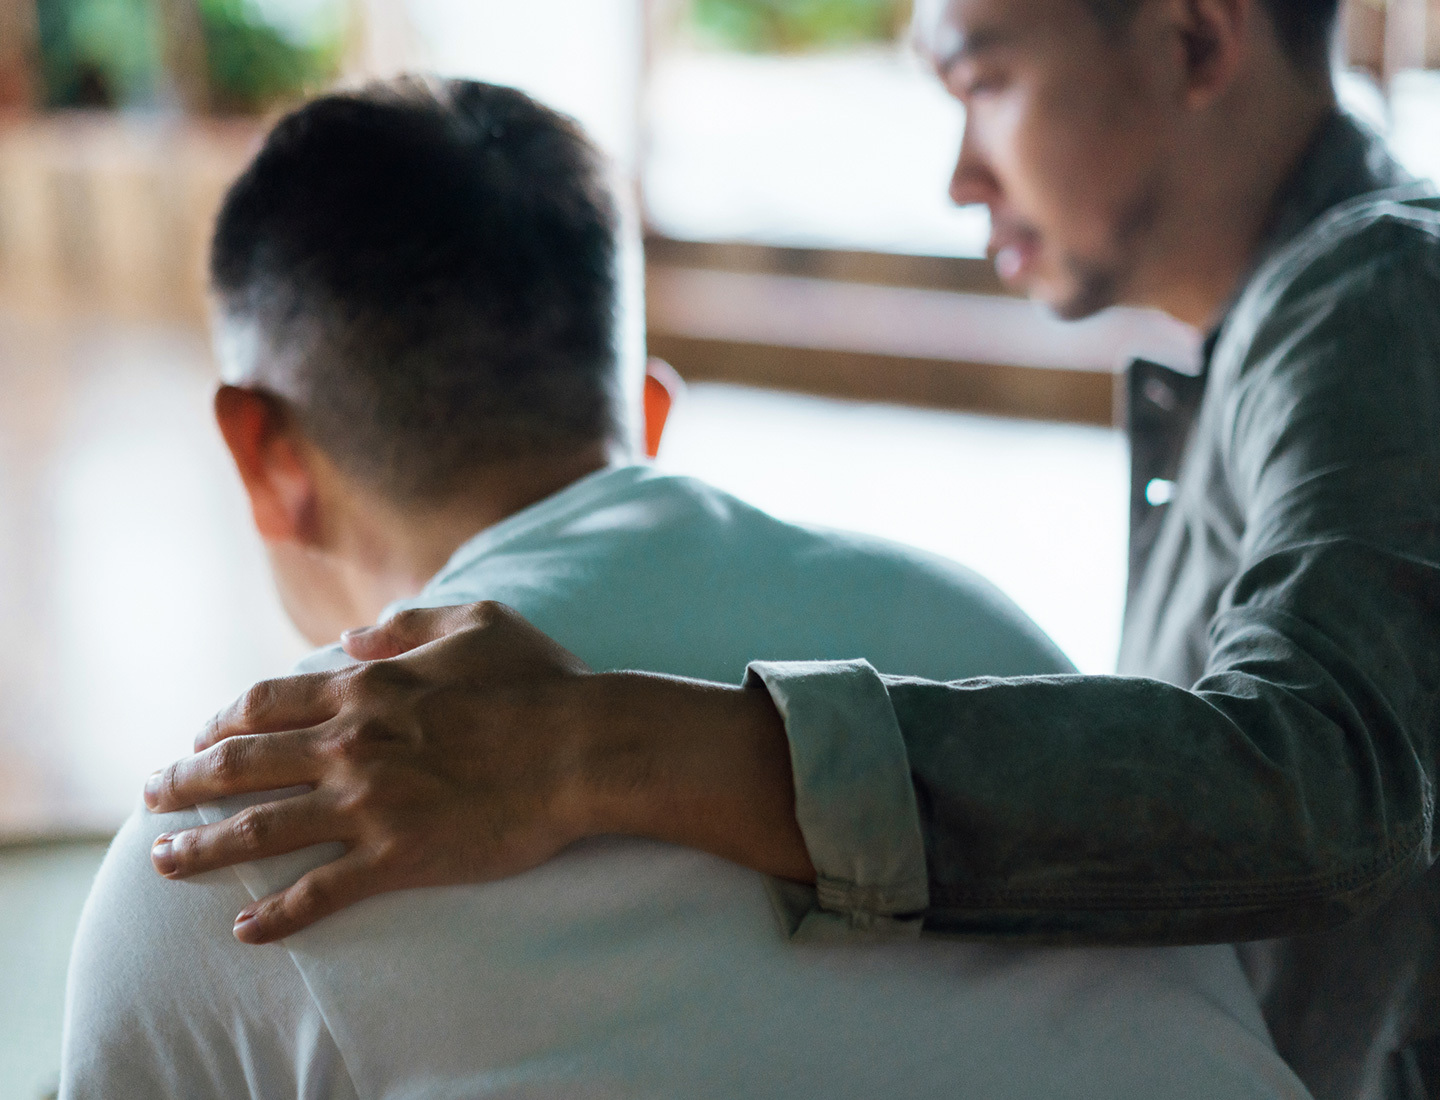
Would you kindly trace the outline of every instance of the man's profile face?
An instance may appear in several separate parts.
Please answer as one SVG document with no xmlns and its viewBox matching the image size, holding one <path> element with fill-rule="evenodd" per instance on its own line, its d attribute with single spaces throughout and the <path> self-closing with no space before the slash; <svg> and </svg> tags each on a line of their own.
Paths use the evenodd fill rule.
<svg viewBox="0 0 1440 1100">
<path fill-rule="evenodd" d="M 1173 59 L 1158 56 L 1166 46 L 1143 0 L 1135 18 L 1119 29 L 1105 27 L 1083 0 L 934 0 L 920 6 L 915 24 L 919 43 L 948 89 L 966 108 L 965 134 L 950 192 L 957 204 L 984 203 L 990 210 L 992 225 L 989 253 L 1002 279 L 1050 305 L 1063 317 L 1080 317 L 1117 302 L 1134 300 L 1163 205 L 1166 134 L 1171 125 L 1165 83 L 1174 76 Z"/>
</svg>

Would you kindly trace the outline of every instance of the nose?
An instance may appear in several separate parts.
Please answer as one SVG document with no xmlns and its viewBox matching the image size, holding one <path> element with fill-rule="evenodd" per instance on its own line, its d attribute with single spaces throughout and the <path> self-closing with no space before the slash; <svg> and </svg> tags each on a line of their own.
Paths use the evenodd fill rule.
<svg viewBox="0 0 1440 1100">
<path fill-rule="evenodd" d="M 978 146 L 969 117 L 964 122 L 959 152 L 948 190 L 950 199 L 957 205 L 991 204 L 1001 196 L 999 184 Z"/>
</svg>

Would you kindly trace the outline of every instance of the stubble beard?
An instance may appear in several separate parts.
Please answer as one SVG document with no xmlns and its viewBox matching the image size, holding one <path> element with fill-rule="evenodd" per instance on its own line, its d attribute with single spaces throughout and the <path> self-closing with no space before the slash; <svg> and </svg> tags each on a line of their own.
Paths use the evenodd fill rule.
<svg viewBox="0 0 1440 1100">
<path fill-rule="evenodd" d="M 1057 316 L 1066 321 L 1080 320 L 1117 304 L 1119 297 L 1120 273 L 1112 267 L 1095 264 L 1072 257 L 1067 257 L 1061 262 L 1072 290 L 1060 300 L 1050 303 L 1050 307 Z"/>
<path fill-rule="evenodd" d="M 1161 190 L 1158 178 L 1143 182 L 1133 197 L 1120 208 L 1112 235 L 1111 259 L 1099 260 L 1069 254 L 1059 257 L 1059 264 L 1071 289 L 1057 301 L 1050 303 L 1050 307 L 1060 318 L 1068 321 L 1082 319 L 1115 305 L 1126 304 L 1126 289 L 1135 282 L 1137 258 L 1141 253 L 1143 241 L 1151 234 L 1157 222 L 1161 205 Z"/>
</svg>

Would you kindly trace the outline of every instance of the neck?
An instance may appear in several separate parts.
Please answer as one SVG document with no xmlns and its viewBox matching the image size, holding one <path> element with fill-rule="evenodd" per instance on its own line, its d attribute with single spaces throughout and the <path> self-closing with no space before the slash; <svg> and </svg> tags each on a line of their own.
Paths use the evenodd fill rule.
<svg viewBox="0 0 1440 1100">
<path fill-rule="evenodd" d="M 415 596 L 443 566 L 459 547 L 475 535 L 594 472 L 616 463 L 618 457 L 608 444 L 599 442 L 555 456 L 525 458 L 495 463 L 474 474 L 457 495 L 434 507 L 404 508 L 355 489 L 335 499 L 341 502 L 326 534 L 352 609 L 349 616 L 357 625 L 374 622 L 384 607 L 394 601 Z"/>
<path fill-rule="evenodd" d="M 1176 143 L 1191 155 L 1174 159 L 1179 169 L 1172 192 L 1175 216 L 1171 231 L 1156 243 L 1153 289 L 1141 295 L 1147 302 L 1204 331 L 1216 326 L 1255 264 L 1281 194 L 1336 102 L 1327 76 L 1308 83 L 1281 58 L 1273 56 L 1269 70 L 1259 67 L 1240 80 L 1199 126 Z"/>
</svg>

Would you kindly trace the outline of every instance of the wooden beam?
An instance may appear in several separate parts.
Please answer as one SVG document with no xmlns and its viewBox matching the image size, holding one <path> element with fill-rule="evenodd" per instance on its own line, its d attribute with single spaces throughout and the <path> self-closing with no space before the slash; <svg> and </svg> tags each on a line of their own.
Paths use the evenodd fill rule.
<svg viewBox="0 0 1440 1100">
<path fill-rule="evenodd" d="M 989 261 L 981 258 L 913 255 L 837 249 L 800 248 L 740 242 L 686 241 L 650 234 L 645 242 L 646 261 L 653 264 L 757 274 L 789 275 L 852 282 L 1008 296 L 1014 294 L 1001 284 Z"/>
<path fill-rule="evenodd" d="M 653 332 L 649 336 L 649 352 L 666 360 L 688 381 L 720 381 L 853 399 L 946 408 L 1021 418 L 1076 422 L 1109 426 L 1115 423 L 1116 377 L 1108 372 L 995 365 L 710 340 Z"/>
</svg>

